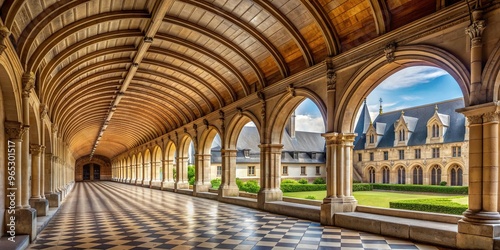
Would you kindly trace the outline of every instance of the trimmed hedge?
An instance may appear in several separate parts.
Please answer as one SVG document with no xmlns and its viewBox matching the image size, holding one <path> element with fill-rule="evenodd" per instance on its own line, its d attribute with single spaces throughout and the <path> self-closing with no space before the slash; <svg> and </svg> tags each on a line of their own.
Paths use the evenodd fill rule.
<svg viewBox="0 0 500 250">
<path fill-rule="evenodd" d="M 468 186 L 448 186 L 426 185 L 421 185 L 399 184 L 380 184 L 374 183 L 370 185 L 372 185 L 373 189 L 384 190 L 400 191 L 411 192 L 428 192 L 437 193 L 458 194 L 468 194 Z"/>
<path fill-rule="evenodd" d="M 390 202 L 390 208 L 412 210 L 430 212 L 442 213 L 460 215 L 469 208 L 467 205 L 457 203 L 450 200 L 454 197 L 448 198 L 425 199 L 411 200 L 407 200 Z"/>
<path fill-rule="evenodd" d="M 282 182 L 281 187 L 282 192 L 298 192 L 315 191 L 319 191 L 326 190 L 326 184 L 293 184 L 283 183 Z M 364 183 L 357 183 L 353 184 L 353 191 L 370 191 L 372 190 L 372 186 L 370 184 Z"/>
<path fill-rule="evenodd" d="M 353 183 L 353 192 L 360 191 L 372 191 L 372 185 L 371 185 L 367 183 Z"/>
</svg>

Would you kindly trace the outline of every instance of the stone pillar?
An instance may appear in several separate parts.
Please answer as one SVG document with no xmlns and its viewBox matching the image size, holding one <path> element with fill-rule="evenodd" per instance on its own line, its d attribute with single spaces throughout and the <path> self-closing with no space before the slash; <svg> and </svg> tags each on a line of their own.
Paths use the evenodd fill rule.
<svg viewBox="0 0 500 250">
<path fill-rule="evenodd" d="M 175 185 L 175 182 L 173 178 L 173 173 L 174 161 L 172 160 L 164 160 L 163 162 L 162 160 L 163 173 L 162 190 L 169 189 L 174 189 Z"/>
<path fill-rule="evenodd" d="M 491 249 L 496 245 L 494 239 L 500 237 L 499 188 L 499 125 L 500 103 L 488 103 L 464 108 L 458 111 L 462 113 L 467 117 L 469 126 L 469 207 L 464 216 L 458 223 L 457 247 L 462 248 Z"/>
<path fill-rule="evenodd" d="M 37 212 L 37 216 L 46 216 L 49 208 L 49 203 L 47 199 L 42 198 L 41 191 L 41 187 L 40 176 L 42 175 L 41 168 L 41 153 L 43 152 L 44 146 L 42 145 L 31 145 L 32 165 L 32 195 L 30 201 L 30 206 L 34 208 Z"/>
<path fill-rule="evenodd" d="M 219 197 L 234 196 L 239 196 L 239 189 L 236 183 L 236 158 L 237 150 L 231 149 L 221 149 L 222 159 L 222 169 L 221 184 L 219 190 Z"/>
<path fill-rule="evenodd" d="M 472 13 L 473 22 L 467 29 L 466 27 L 466 32 L 470 37 L 471 44 L 470 53 L 471 62 L 470 66 L 471 86 L 470 101 L 470 105 L 476 105 L 484 102 L 486 94 L 481 92 L 482 80 L 482 39 L 482 33 L 486 26 L 485 20 L 482 20 L 482 10 L 474 10 Z"/>
<path fill-rule="evenodd" d="M 189 189 L 189 185 L 187 172 L 188 166 L 188 157 L 177 157 L 176 160 L 177 160 L 176 171 L 176 176 L 175 187 L 174 185 L 175 190 L 182 189 Z"/>
<path fill-rule="evenodd" d="M 53 162 L 53 155 L 50 153 L 46 153 L 45 156 L 45 177 L 46 175 L 45 182 L 45 195 L 49 202 L 49 206 L 52 207 L 58 207 L 59 205 L 60 200 L 59 196 L 55 191 L 54 180 L 53 167 L 54 169 Z"/>
<path fill-rule="evenodd" d="M 195 196 L 197 192 L 208 192 L 209 188 L 211 187 L 210 172 L 211 155 L 209 154 L 195 154 L 195 183 L 193 189 Z"/>
<path fill-rule="evenodd" d="M 23 116 L 25 133 L 23 135 L 21 169 L 22 174 L 20 179 L 22 187 L 21 194 L 21 204 L 23 208 L 30 208 L 29 201 L 29 193 L 31 171 L 31 167 L 29 166 L 30 160 L 29 149 L 30 151 L 29 128 L 29 95 L 31 89 L 28 91 L 24 90 L 22 95 L 23 105 Z M 25 80 L 23 76 L 23 81 Z"/>
<path fill-rule="evenodd" d="M 282 201 L 283 194 L 280 188 L 280 176 L 281 156 L 283 145 L 281 144 L 261 144 L 259 146 L 261 151 L 260 156 L 260 185 L 261 187 L 258 193 L 258 202 L 259 208 L 264 209 L 265 203 L 272 201 Z"/>
<path fill-rule="evenodd" d="M 327 183 L 327 197 L 323 200 L 323 204 L 321 206 L 321 223 L 327 225 L 334 225 L 334 214 L 344 212 L 354 212 L 358 201 L 352 196 L 352 175 L 353 170 L 352 151 L 354 139 L 357 134 L 349 133 L 328 133 L 323 135 L 326 141 L 326 161 Z"/>
<path fill-rule="evenodd" d="M 17 122 L 10 121 L 6 121 L 4 126 L 8 139 L 8 145 L 7 145 L 9 160 L 7 166 L 7 170 L 8 176 L 12 176 L 13 173 L 13 179 L 7 179 L 7 192 L 10 194 L 14 194 L 15 208 L 22 208 L 21 197 L 21 191 L 23 187 L 21 184 L 21 178 L 22 174 L 21 170 L 22 150 L 22 138 L 25 131 L 21 123 Z M 12 204 L 12 195 L 8 197 L 10 203 L 9 208 Z M 11 158 L 14 156 L 14 159 Z"/>
</svg>

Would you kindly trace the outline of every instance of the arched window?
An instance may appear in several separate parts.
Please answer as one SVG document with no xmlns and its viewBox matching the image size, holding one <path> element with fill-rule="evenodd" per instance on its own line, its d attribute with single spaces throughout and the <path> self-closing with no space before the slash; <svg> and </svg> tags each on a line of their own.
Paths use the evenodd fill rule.
<svg viewBox="0 0 500 250">
<path fill-rule="evenodd" d="M 386 184 L 390 183 L 390 171 L 388 167 L 384 167 L 382 171 L 383 177 L 382 183 L 386 183 Z"/>
<path fill-rule="evenodd" d="M 422 167 L 420 166 L 416 166 L 413 170 L 413 184 L 423 185 L 423 174 Z"/>
<path fill-rule="evenodd" d="M 453 165 L 450 171 L 451 181 L 450 185 L 453 186 L 462 186 L 463 184 L 463 172 L 462 168 L 456 165 Z"/>
<path fill-rule="evenodd" d="M 375 183 L 375 169 L 372 167 L 370 167 L 368 171 L 369 177 L 369 183 Z"/>
<path fill-rule="evenodd" d="M 374 135 L 372 134 L 371 133 L 369 141 L 370 143 L 374 143 Z"/>
<path fill-rule="evenodd" d="M 441 181 L 441 167 L 437 165 L 435 165 L 432 167 L 431 174 L 431 185 L 439 185 Z"/>
<path fill-rule="evenodd" d="M 399 132 L 399 141 L 405 141 L 405 132 L 402 128 Z"/>
<path fill-rule="evenodd" d="M 398 169 L 398 184 L 406 184 L 406 175 L 405 171 L 406 172 L 404 167 L 402 166 L 401 165 Z"/>
<path fill-rule="evenodd" d="M 432 127 L 432 137 L 437 137 L 441 136 L 439 134 L 439 126 L 437 124 L 433 124 Z"/>
</svg>

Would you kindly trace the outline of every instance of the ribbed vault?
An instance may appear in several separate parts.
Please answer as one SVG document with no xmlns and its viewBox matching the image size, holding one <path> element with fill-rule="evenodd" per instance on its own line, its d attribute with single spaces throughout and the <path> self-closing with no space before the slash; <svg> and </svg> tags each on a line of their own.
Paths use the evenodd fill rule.
<svg viewBox="0 0 500 250">
<path fill-rule="evenodd" d="M 11 32 L 11 38 L 25 71 L 35 73 L 38 96 L 48 108 L 50 118 L 67 141 L 76 159 L 89 154 L 103 155 L 110 158 L 173 130 L 305 69 L 403 25 L 436 11 L 436 1 L 382 0 L 234 0 L 228 1 L 202 0 L 138 0 L 132 1 L 110 0 L 45 1 L 4 0 L 2 4 L 1 13 L 4 24 Z"/>
</svg>

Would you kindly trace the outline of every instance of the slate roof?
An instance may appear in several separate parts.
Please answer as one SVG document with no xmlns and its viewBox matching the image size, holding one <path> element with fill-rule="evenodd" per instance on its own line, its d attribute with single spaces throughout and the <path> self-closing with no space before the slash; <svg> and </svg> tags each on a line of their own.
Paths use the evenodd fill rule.
<svg viewBox="0 0 500 250">
<path fill-rule="evenodd" d="M 325 141 L 321 134 L 312 132 L 296 131 L 296 137 L 292 139 L 287 132 L 284 132 L 282 140 L 284 156 L 281 161 L 284 163 L 324 163 L 325 161 L 324 153 L 325 149 Z M 245 163 L 256 163 L 260 162 L 260 148 L 257 146 L 260 145 L 260 137 L 256 127 L 249 127 L 245 126 L 240 133 L 237 144 L 237 162 Z M 213 163 L 218 163 L 222 161 L 220 152 L 221 146 L 220 138 L 217 134 L 212 145 L 212 156 L 211 158 Z M 243 149 L 250 149 L 250 157 L 248 158 L 244 157 Z M 296 159 L 293 158 L 293 152 L 299 152 L 299 157 Z"/>
<path fill-rule="evenodd" d="M 450 100 L 404 109 L 405 120 L 409 122 L 408 126 L 411 131 L 413 128 L 413 133 L 408 142 L 407 146 L 425 145 L 427 136 L 427 122 L 434 114 L 437 104 L 439 116 L 444 124 L 449 126 L 444 136 L 444 143 L 459 142 L 464 141 L 465 129 L 465 118 L 462 114 L 455 112 L 456 109 L 463 108 L 464 104 L 463 98 L 458 98 Z M 394 127 L 394 123 L 400 118 L 402 109 L 381 114 L 372 122 L 378 132 L 383 135 L 376 148 L 384 148 L 393 147 L 395 138 Z M 366 137 L 365 133 L 358 133 L 355 142 L 354 150 L 363 150 L 365 147 Z M 363 117 L 361 115 L 356 128 L 357 130 L 359 123 L 364 124 Z"/>
</svg>

